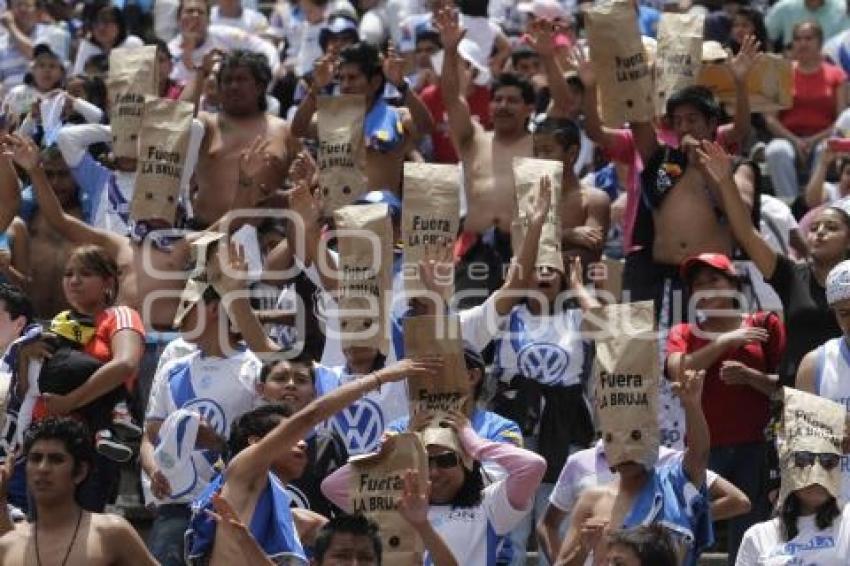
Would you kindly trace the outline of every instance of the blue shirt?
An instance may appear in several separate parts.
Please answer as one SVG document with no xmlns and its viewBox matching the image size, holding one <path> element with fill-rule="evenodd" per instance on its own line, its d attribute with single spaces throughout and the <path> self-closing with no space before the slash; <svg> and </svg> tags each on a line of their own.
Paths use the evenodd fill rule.
<svg viewBox="0 0 850 566">
<path fill-rule="evenodd" d="M 684 565 L 695 566 L 702 551 L 713 544 L 714 539 L 707 488 L 704 481 L 698 490 L 687 476 L 682 459 L 677 459 L 669 464 L 654 468 L 624 521 L 623 528 L 629 528 L 641 525 L 658 524 L 665 528 L 677 544 L 683 544 L 687 550 Z"/>
</svg>

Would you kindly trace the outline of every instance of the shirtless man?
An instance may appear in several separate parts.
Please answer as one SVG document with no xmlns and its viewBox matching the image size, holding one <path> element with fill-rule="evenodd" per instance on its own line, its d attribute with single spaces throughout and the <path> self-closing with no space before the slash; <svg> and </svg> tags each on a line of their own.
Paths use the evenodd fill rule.
<svg viewBox="0 0 850 566">
<path fill-rule="evenodd" d="M 689 444 L 682 458 L 660 467 L 646 468 L 645 464 L 632 461 L 613 462 L 611 457 L 612 470 L 618 473 L 618 479 L 606 486 L 588 488 L 579 496 L 570 522 L 570 526 L 555 566 L 582 566 L 592 553 L 592 564 L 606 564 L 607 545 L 604 534 L 611 531 L 649 523 L 673 524 L 676 530 L 671 529 L 680 563 L 695 564 L 703 545 L 710 543 L 697 528 L 700 522 L 708 521 L 707 505 L 706 474 L 710 445 L 709 431 L 701 406 L 701 400 L 704 372 L 686 371 L 675 387 L 684 407 Z M 691 547 L 686 544 L 686 533 L 693 537 Z M 613 453 L 606 444 L 606 453 Z"/>
<path fill-rule="evenodd" d="M 571 119 L 550 117 L 537 126 L 533 135 L 534 157 L 555 160 L 563 162 L 562 192 L 560 200 L 560 214 L 562 233 L 562 250 L 565 257 L 565 266 L 569 263 L 567 257 L 579 256 L 583 265 L 590 265 L 600 260 L 610 223 L 610 199 L 604 191 L 582 184 L 574 172 L 574 165 L 581 147 L 580 132 L 578 127 Z"/>
<path fill-rule="evenodd" d="M 15 135 L 3 137 L 4 148 L 12 153 L 15 160 L 30 176 L 40 206 L 39 211 L 50 225 L 64 238 L 75 245 L 94 244 L 101 246 L 115 259 L 119 269 L 119 293 L 115 304 L 130 306 L 141 314 L 147 327 L 159 330 L 170 330 L 187 276 L 185 269 L 190 257 L 189 237 L 177 239 L 170 248 L 157 245 L 151 236 L 139 243 L 128 237 L 92 227 L 81 220 L 63 211 L 41 164 L 38 149 L 32 141 Z M 238 165 L 238 174 L 247 179 L 261 178 L 270 157 L 263 149 L 263 144 L 253 144 Z M 17 181 L 0 183 L 0 199 L 15 198 Z M 260 190 L 258 184 L 250 184 L 244 188 L 247 202 L 258 202 Z"/>
<path fill-rule="evenodd" d="M 93 465 L 94 450 L 82 425 L 77 421 L 67 418 L 49 418 L 39 422 L 27 431 L 24 444 L 27 488 L 36 508 L 36 522 L 20 523 L 0 539 L 0 564 L 85 564 L 89 566 L 138 565 L 155 565 L 156 563 L 131 525 L 119 515 L 86 512 L 75 502 L 75 492 Z"/>
<path fill-rule="evenodd" d="M 218 86 L 222 112 L 216 114 L 201 112 L 198 117 L 204 125 L 205 135 L 199 153 L 196 171 L 197 189 L 192 198 L 194 218 L 197 228 L 207 228 L 230 210 L 249 207 L 244 197 L 252 182 L 259 185 L 268 194 L 281 187 L 292 160 L 298 152 L 299 144 L 291 134 L 288 124 L 279 118 L 267 114 L 265 93 L 272 76 L 270 68 L 263 55 L 244 51 L 235 51 L 223 57 L 218 75 Z M 254 178 L 240 178 L 239 173 L 240 156 L 258 136 L 268 141 L 267 151 L 272 157 L 268 166 Z"/>
<path fill-rule="evenodd" d="M 480 234 L 493 227 L 502 232 L 509 233 L 512 220 L 517 215 L 512 160 L 518 156 L 532 156 L 532 140 L 526 129 L 526 123 L 533 109 L 534 91 L 529 83 L 510 74 L 499 75 L 491 89 L 490 112 L 494 128 L 492 132 L 485 131 L 481 125 L 473 121 L 459 81 L 460 58 L 457 47 L 466 33 L 459 24 L 456 10 L 449 5 L 440 9 L 435 16 L 434 23 L 439 32 L 444 49 L 444 59 L 440 84 L 452 139 L 462 160 L 467 201 L 467 213 L 464 224 L 464 231 Z"/>
<path fill-rule="evenodd" d="M 407 155 L 415 149 L 423 135 L 430 133 L 433 123 L 428 111 L 414 91 L 410 89 L 404 77 L 404 61 L 391 49 L 382 66 L 379 53 L 372 45 L 361 42 L 345 47 L 339 54 L 331 50 L 316 62 L 309 91 L 298 107 L 292 121 L 292 133 L 299 137 L 317 138 L 316 124 L 313 118 L 318 107 L 318 97 L 331 83 L 336 75 L 339 82 L 339 90 L 341 94 L 365 95 L 367 119 L 384 115 L 388 118 L 379 122 L 400 124 L 402 131 L 367 130 L 364 123 L 364 135 L 366 147 L 366 165 L 367 189 L 372 190 L 388 190 L 400 196 L 404 162 Z M 402 95 L 404 106 L 398 108 L 387 105 L 384 99 L 385 84 L 390 81 Z"/>
<path fill-rule="evenodd" d="M 75 244 L 64 237 L 51 226 L 45 214 L 36 209 L 29 218 L 28 223 L 30 234 L 30 271 L 32 280 L 39 283 L 28 288 L 28 293 L 33 303 L 36 317 L 40 319 L 49 319 L 68 307 L 62 287 L 62 281 L 66 260 Z M 56 148 L 49 148 L 42 151 L 43 168 L 63 211 L 74 218 L 83 219 L 83 212 L 77 196 L 77 186 L 66 163 Z"/>
</svg>

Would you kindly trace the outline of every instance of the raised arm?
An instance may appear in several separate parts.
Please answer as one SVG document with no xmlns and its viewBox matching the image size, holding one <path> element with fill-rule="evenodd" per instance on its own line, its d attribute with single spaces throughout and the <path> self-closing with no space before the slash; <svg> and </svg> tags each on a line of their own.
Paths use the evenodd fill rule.
<svg viewBox="0 0 850 566">
<path fill-rule="evenodd" d="M 408 470 L 405 474 L 402 496 L 398 501 L 398 511 L 402 518 L 409 523 L 420 536 L 434 566 L 458 566 L 455 558 L 450 549 L 442 538 L 433 527 L 428 519 L 429 501 L 429 490 L 424 491 L 420 489 L 419 474 L 417 470 Z M 430 481 L 428 486 L 430 490 Z"/>
<path fill-rule="evenodd" d="M 835 160 L 837 156 L 829 147 L 826 147 L 819 157 L 816 165 L 810 177 L 805 189 L 805 201 L 808 208 L 815 208 L 826 202 L 827 194 L 826 196 L 825 183 L 829 167 Z"/>
<path fill-rule="evenodd" d="M 598 109 L 597 87 L 596 76 L 592 64 L 588 59 L 582 47 L 578 46 L 572 49 L 569 59 L 583 85 L 584 89 L 582 100 L 582 110 L 585 118 L 584 127 L 589 138 L 603 149 L 608 150 L 616 144 L 616 136 L 612 129 L 603 126 Z"/>
<path fill-rule="evenodd" d="M 292 135 L 301 138 L 313 137 L 316 133 L 312 127 L 312 121 L 318 107 L 318 97 L 321 91 L 333 81 L 338 61 L 336 50 L 330 50 L 315 62 L 312 77 L 312 81 L 308 88 L 307 94 L 297 108 L 292 120 L 290 128 Z"/>
<path fill-rule="evenodd" d="M 414 127 L 411 133 L 414 137 L 413 141 L 418 142 L 422 137 L 431 133 L 434 126 L 434 121 L 429 111 L 416 93 L 405 80 L 405 69 L 406 61 L 396 50 L 391 41 L 383 62 L 383 69 L 386 79 L 402 93 L 402 103 L 409 110 Z"/>
<path fill-rule="evenodd" d="M 507 315 L 522 297 L 520 291 L 528 288 L 528 284 L 535 267 L 542 230 L 551 206 L 552 184 L 551 179 L 547 176 L 541 179 L 532 209 L 533 211 L 525 237 L 516 256 L 512 261 L 502 287 L 495 291 L 493 296 L 495 309 L 498 315 Z"/>
<path fill-rule="evenodd" d="M 600 540 L 607 522 L 600 519 L 594 518 L 594 507 L 604 488 L 596 487 L 584 491 L 579 497 L 570 519 L 570 525 L 558 553 L 554 566 L 583 566 L 590 555 L 594 550 Z"/>
<path fill-rule="evenodd" d="M 733 235 L 765 278 L 769 279 L 773 276 L 777 263 L 777 254 L 765 241 L 752 222 L 750 213 L 742 199 L 735 178 L 732 173 L 731 158 L 717 143 L 704 141 L 701 149 L 697 149 L 700 159 L 700 165 L 710 180 L 719 188 L 723 207 L 729 220 Z"/>
<path fill-rule="evenodd" d="M 536 491 L 542 480 L 547 466 L 546 461 L 540 456 L 528 450 L 509 444 L 485 440 L 476 434 L 465 415 L 455 412 L 447 419 L 457 434 L 464 451 L 479 462 L 493 462 L 506 471 L 505 486 L 508 501 L 515 510 L 526 510 L 532 502 Z"/>
<path fill-rule="evenodd" d="M 44 215 L 50 225 L 64 237 L 75 244 L 99 244 L 112 254 L 116 254 L 121 244 L 121 237 L 90 226 L 81 220 L 64 212 L 41 165 L 38 148 L 32 140 L 13 135 L 3 138 L 3 145 L 12 152 L 15 160 L 29 174 L 39 205 L 39 212 Z"/>
<path fill-rule="evenodd" d="M 583 312 L 602 305 L 595 296 L 589 292 L 584 285 L 583 275 L 584 271 L 580 257 L 572 257 L 569 267 L 569 280 L 570 290 L 575 296 Z"/>
<path fill-rule="evenodd" d="M 530 47 L 536 51 L 540 57 L 545 71 L 552 103 L 547 115 L 554 118 L 568 116 L 568 109 L 573 106 L 575 97 L 569 88 L 559 65 L 555 57 L 554 36 L 557 30 L 553 23 L 545 20 L 534 20 L 529 26 L 526 33 Z"/>
<path fill-rule="evenodd" d="M 0 155 L 0 199 L 4 204 L 0 209 L 0 233 L 5 232 L 15 217 L 20 207 L 20 185 L 11 159 L 5 155 Z"/>
<path fill-rule="evenodd" d="M 384 384 L 400 381 L 408 376 L 425 377 L 434 377 L 443 363 L 438 357 L 419 360 L 404 359 L 392 365 L 345 384 L 331 393 L 320 396 L 290 418 L 285 420 L 264 437 L 238 454 L 230 463 L 227 471 L 229 480 L 238 477 L 246 481 L 265 475 L 274 461 L 280 454 L 308 435 L 315 425 L 339 412 L 373 389 L 378 388 Z"/>
<path fill-rule="evenodd" d="M 673 390 L 680 398 L 685 414 L 688 443 L 683 460 L 683 466 L 691 483 L 699 488 L 705 483 L 706 472 L 710 451 L 710 436 L 707 422 L 704 415 L 701 402 L 705 371 L 686 370 L 680 374 L 680 379 L 672 384 Z"/>
<path fill-rule="evenodd" d="M 760 55 L 759 51 L 760 45 L 754 36 L 748 35 L 744 39 L 738 53 L 729 62 L 729 67 L 734 79 L 736 94 L 736 105 L 734 121 L 730 136 L 739 145 L 744 144 L 749 134 L 751 125 L 751 116 L 749 98 L 747 87 L 747 78 L 752 67 Z"/>
<path fill-rule="evenodd" d="M 466 32 L 459 24 L 457 11 L 451 6 L 442 6 L 435 15 L 434 23 L 439 32 L 444 51 L 444 57 L 440 80 L 440 87 L 444 104 L 448 115 L 448 122 L 452 137 L 459 150 L 471 142 L 474 132 L 474 128 L 469 107 L 461 90 L 459 73 L 460 57 L 458 53 L 458 45 Z"/>
</svg>

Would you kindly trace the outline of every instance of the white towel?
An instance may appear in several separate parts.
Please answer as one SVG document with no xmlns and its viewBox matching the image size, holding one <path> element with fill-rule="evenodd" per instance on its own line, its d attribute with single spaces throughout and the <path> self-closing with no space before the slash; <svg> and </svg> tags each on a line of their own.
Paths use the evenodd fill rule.
<svg viewBox="0 0 850 566">
<path fill-rule="evenodd" d="M 199 481 L 196 461 L 193 456 L 200 420 L 200 414 L 184 409 L 178 409 L 163 422 L 159 432 L 159 442 L 154 452 L 154 459 L 158 467 L 168 480 L 171 488 L 171 494 L 170 499 L 178 499 L 192 491 Z"/>
</svg>

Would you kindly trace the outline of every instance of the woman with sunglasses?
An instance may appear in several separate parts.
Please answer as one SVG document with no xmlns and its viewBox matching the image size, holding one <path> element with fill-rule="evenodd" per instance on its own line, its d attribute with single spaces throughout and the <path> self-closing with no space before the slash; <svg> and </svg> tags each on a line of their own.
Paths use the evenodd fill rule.
<svg viewBox="0 0 850 566">
<path fill-rule="evenodd" d="M 833 312 L 843 335 L 830 340 L 807 354 L 803 359 L 797 374 L 796 383 L 797 388 L 837 402 L 850 408 L 850 260 L 845 260 L 834 267 L 829 273 L 826 279 L 826 298 L 830 308 Z M 844 501 L 850 501 L 850 468 L 846 456 L 841 469 L 842 484 L 841 495 Z"/>
<path fill-rule="evenodd" d="M 531 509 L 535 492 L 546 470 L 546 461 L 537 454 L 510 444 L 489 441 L 481 438 L 474 431 L 465 415 L 454 413 L 445 420 L 449 427 L 432 425 L 419 432 L 428 455 L 429 473 L 429 521 L 451 550 L 459 565 L 496 566 L 498 537 L 508 534 Z M 322 491 L 328 499 L 347 512 L 351 512 L 350 492 L 352 468 L 348 464 L 329 476 L 322 484 Z M 502 467 L 506 473 L 503 479 L 487 485 L 482 474 L 482 461 L 492 462 Z"/>
<path fill-rule="evenodd" d="M 811 394 L 788 388 L 784 392 L 784 407 L 777 441 L 780 458 L 781 487 L 777 515 L 771 520 L 754 525 L 745 533 L 737 555 L 736 566 L 778 566 L 804 564 L 823 566 L 845 566 L 850 554 L 850 506 L 839 507 L 841 445 L 847 446 L 846 434 L 839 443 L 835 435 L 844 434 L 846 413 L 842 405 L 815 397 Z"/>
</svg>

